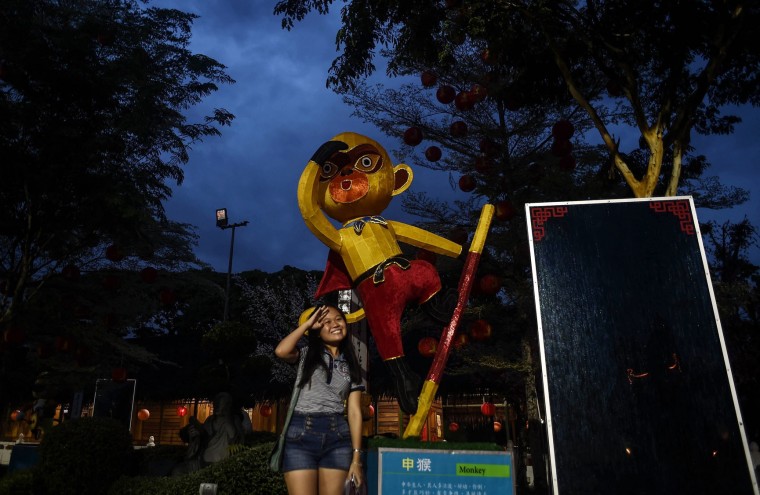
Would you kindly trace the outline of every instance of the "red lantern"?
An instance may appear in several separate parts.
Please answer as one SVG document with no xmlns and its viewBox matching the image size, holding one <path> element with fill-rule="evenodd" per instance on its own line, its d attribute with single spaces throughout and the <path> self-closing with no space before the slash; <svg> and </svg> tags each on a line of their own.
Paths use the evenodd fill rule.
<svg viewBox="0 0 760 495">
<path fill-rule="evenodd" d="M 474 190 L 476 186 L 476 182 L 473 176 L 469 175 L 464 175 L 460 177 L 458 182 L 459 188 L 464 192 L 470 192 Z"/>
<path fill-rule="evenodd" d="M 423 139 L 423 133 L 419 127 L 410 127 L 404 132 L 403 139 L 406 144 L 410 146 L 415 146 L 419 144 Z"/>
<path fill-rule="evenodd" d="M 10 415 L 11 420 L 15 421 L 19 421 L 23 420 L 25 416 L 22 410 L 14 410 Z"/>
<path fill-rule="evenodd" d="M 187 412 L 187 407 L 183 406 L 185 405 L 181 405 L 177 407 L 177 415 L 180 417 L 182 417 L 186 416 Z"/>
<path fill-rule="evenodd" d="M 465 345 L 469 343 L 469 337 L 464 333 L 457 333 L 454 338 L 453 343 L 453 344 L 456 349 L 460 349 L 461 348 Z"/>
<path fill-rule="evenodd" d="M 516 216 L 517 212 L 511 202 L 507 200 L 503 200 L 496 203 L 495 208 L 494 215 L 498 220 L 505 221 L 513 219 Z"/>
<path fill-rule="evenodd" d="M 159 298 L 162 304 L 168 306 L 174 304 L 176 301 L 176 295 L 173 290 L 168 288 L 164 288 L 159 294 Z"/>
<path fill-rule="evenodd" d="M 485 86 L 476 83 L 472 85 L 470 89 L 470 93 L 476 102 L 480 102 L 486 98 L 488 94 L 488 90 Z"/>
<path fill-rule="evenodd" d="M 483 319 L 479 319 L 471 323 L 469 328 L 470 336 L 473 340 L 478 341 L 482 341 L 486 340 L 491 337 L 492 332 L 492 328 L 489 322 Z"/>
<path fill-rule="evenodd" d="M 25 338 L 25 334 L 23 330 L 19 327 L 15 325 L 9 325 L 7 329 L 3 333 L 3 340 L 7 343 L 11 345 L 18 345 L 24 342 Z"/>
<path fill-rule="evenodd" d="M 261 416 L 266 417 L 270 417 L 272 413 L 272 408 L 271 406 L 267 404 L 263 404 L 260 408 L 260 412 Z"/>
<path fill-rule="evenodd" d="M 553 125 L 552 132 L 553 137 L 558 140 L 569 140 L 573 136 L 574 132 L 574 127 L 572 123 L 567 120 L 562 119 L 564 120 L 560 120 Z"/>
<path fill-rule="evenodd" d="M 429 358 L 434 356 L 437 350 L 438 340 L 432 337 L 423 337 L 418 343 L 418 350 L 423 357 Z"/>
<path fill-rule="evenodd" d="M 436 97 L 439 102 L 445 104 L 449 104 L 456 99 L 456 92 L 454 88 L 448 85 L 444 85 L 439 87 L 436 93 Z"/>
<path fill-rule="evenodd" d="M 373 404 L 369 404 L 368 408 L 369 414 L 369 418 L 374 417 L 375 413 L 375 408 Z"/>
<path fill-rule="evenodd" d="M 565 156 L 571 153 L 573 149 L 573 144 L 568 140 L 558 140 L 560 139 L 554 141 L 551 147 L 551 152 L 554 156 L 561 157 Z"/>
<path fill-rule="evenodd" d="M 142 421 L 146 421 L 150 416 L 150 413 L 148 409 L 140 409 L 137 414 L 138 419 Z"/>
<path fill-rule="evenodd" d="M 113 262 L 118 262 L 123 260 L 124 256 L 117 245 L 114 244 L 107 247 L 106 250 L 105 255 L 107 259 Z"/>
<path fill-rule="evenodd" d="M 430 162 L 435 162 L 441 159 L 442 153 L 440 148 L 436 146 L 429 146 L 425 152 L 425 156 Z"/>
<path fill-rule="evenodd" d="M 449 129 L 450 133 L 453 137 L 463 137 L 467 135 L 468 129 L 467 125 L 464 121 L 456 121 L 451 124 Z"/>
<path fill-rule="evenodd" d="M 487 295 L 494 295 L 498 292 L 501 287 L 501 279 L 497 275 L 491 274 L 486 274 L 479 279 L 478 283 L 478 287 L 481 293 Z"/>
<path fill-rule="evenodd" d="M 437 81 L 437 76 L 434 72 L 430 71 L 423 71 L 421 75 L 421 82 L 424 87 L 431 87 L 435 85 Z"/>
<path fill-rule="evenodd" d="M 77 280 L 80 276 L 80 271 L 78 267 L 74 265 L 68 265 L 62 269 L 62 273 L 63 277 L 70 280 Z"/>
<path fill-rule="evenodd" d="M 497 421 L 496 420 L 493 424 L 494 432 L 499 432 L 502 430 L 502 426 L 501 422 Z"/>
<path fill-rule="evenodd" d="M 158 272 L 155 268 L 151 267 L 145 267 L 140 272 L 140 277 L 143 282 L 148 283 L 153 283 L 157 278 Z"/>
<path fill-rule="evenodd" d="M 127 369 L 123 367 L 117 367 L 112 370 L 111 378 L 114 382 L 121 383 L 127 381 Z"/>
<path fill-rule="evenodd" d="M 449 423 L 449 431 L 454 432 L 458 431 L 459 427 L 458 423 L 456 422 L 453 422 Z"/>
<path fill-rule="evenodd" d="M 485 156 L 478 156 L 475 161 L 475 167 L 476 171 L 482 174 L 490 174 L 494 169 L 494 165 L 493 161 L 489 158 Z"/>
<path fill-rule="evenodd" d="M 495 413 L 495 409 L 496 409 L 494 404 L 490 402 L 484 402 L 481 406 L 481 413 L 485 416 L 493 416 Z"/>
<path fill-rule="evenodd" d="M 476 101 L 472 94 L 468 91 L 462 91 L 457 94 L 454 101 L 455 105 L 458 110 L 463 111 L 471 110 L 475 106 Z"/>
</svg>

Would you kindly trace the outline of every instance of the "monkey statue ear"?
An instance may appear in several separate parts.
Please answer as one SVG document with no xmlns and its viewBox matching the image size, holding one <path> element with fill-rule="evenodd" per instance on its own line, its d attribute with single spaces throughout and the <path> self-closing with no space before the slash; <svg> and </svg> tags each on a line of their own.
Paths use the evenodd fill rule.
<svg viewBox="0 0 760 495">
<path fill-rule="evenodd" d="M 391 196 L 395 196 L 404 192 L 410 187 L 413 179 L 413 173 L 411 168 L 407 165 L 402 163 L 397 165 L 393 168 L 394 172 L 394 188 Z"/>
</svg>

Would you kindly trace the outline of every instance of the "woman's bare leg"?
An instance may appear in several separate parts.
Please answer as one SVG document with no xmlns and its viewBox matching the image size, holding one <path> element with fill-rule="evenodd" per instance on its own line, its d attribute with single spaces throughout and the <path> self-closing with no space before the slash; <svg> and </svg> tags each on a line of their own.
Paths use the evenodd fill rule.
<svg viewBox="0 0 760 495">
<path fill-rule="evenodd" d="M 319 495 L 342 495 L 343 493 L 344 486 L 348 472 L 343 470 L 320 468 L 319 471 Z"/>
<path fill-rule="evenodd" d="M 318 474 L 317 470 L 311 469 L 306 470 L 297 470 L 284 473 L 284 477 L 289 495 L 318 495 L 319 484 L 318 483 Z"/>
</svg>

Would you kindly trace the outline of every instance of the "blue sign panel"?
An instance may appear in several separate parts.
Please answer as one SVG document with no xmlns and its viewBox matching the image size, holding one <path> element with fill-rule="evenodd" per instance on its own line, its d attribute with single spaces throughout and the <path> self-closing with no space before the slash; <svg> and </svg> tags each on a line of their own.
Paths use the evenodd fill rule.
<svg viewBox="0 0 760 495">
<path fill-rule="evenodd" d="M 444 493 L 448 495 L 512 495 L 514 491 L 514 483 L 512 457 L 509 452 L 405 449 L 378 448 L 378 495 L 438 495 Z"/>
</svg>

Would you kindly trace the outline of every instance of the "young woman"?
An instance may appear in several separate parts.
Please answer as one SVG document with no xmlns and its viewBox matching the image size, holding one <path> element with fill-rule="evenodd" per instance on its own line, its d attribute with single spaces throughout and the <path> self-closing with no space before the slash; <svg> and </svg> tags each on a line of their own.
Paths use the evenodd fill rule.
<svg viewBox="0 0 760 495">
<path fill-rule="evenodd" d="M 288 492 L 293 495 L 340 495 L 347 480 L 353 478 L 358 487 L 364 482 L 361 463 L 362 422 L 361 407 L 361 371 L 347 329 L 345 317 L 339 309 L 331 306 L 319 306 L 309 318 L 281 341 L 275 350 L 277 357 L 291 363 L 303 361 L 302 372 L 296 379 L 301 389 L 287 433 L 283 458 L 283 470 Z M 308 331 L 308 345 L 300 350 L 295 346 Z M 344 416 L 344 403 L 347 404 L 347 422 Z"/>
</svg>

